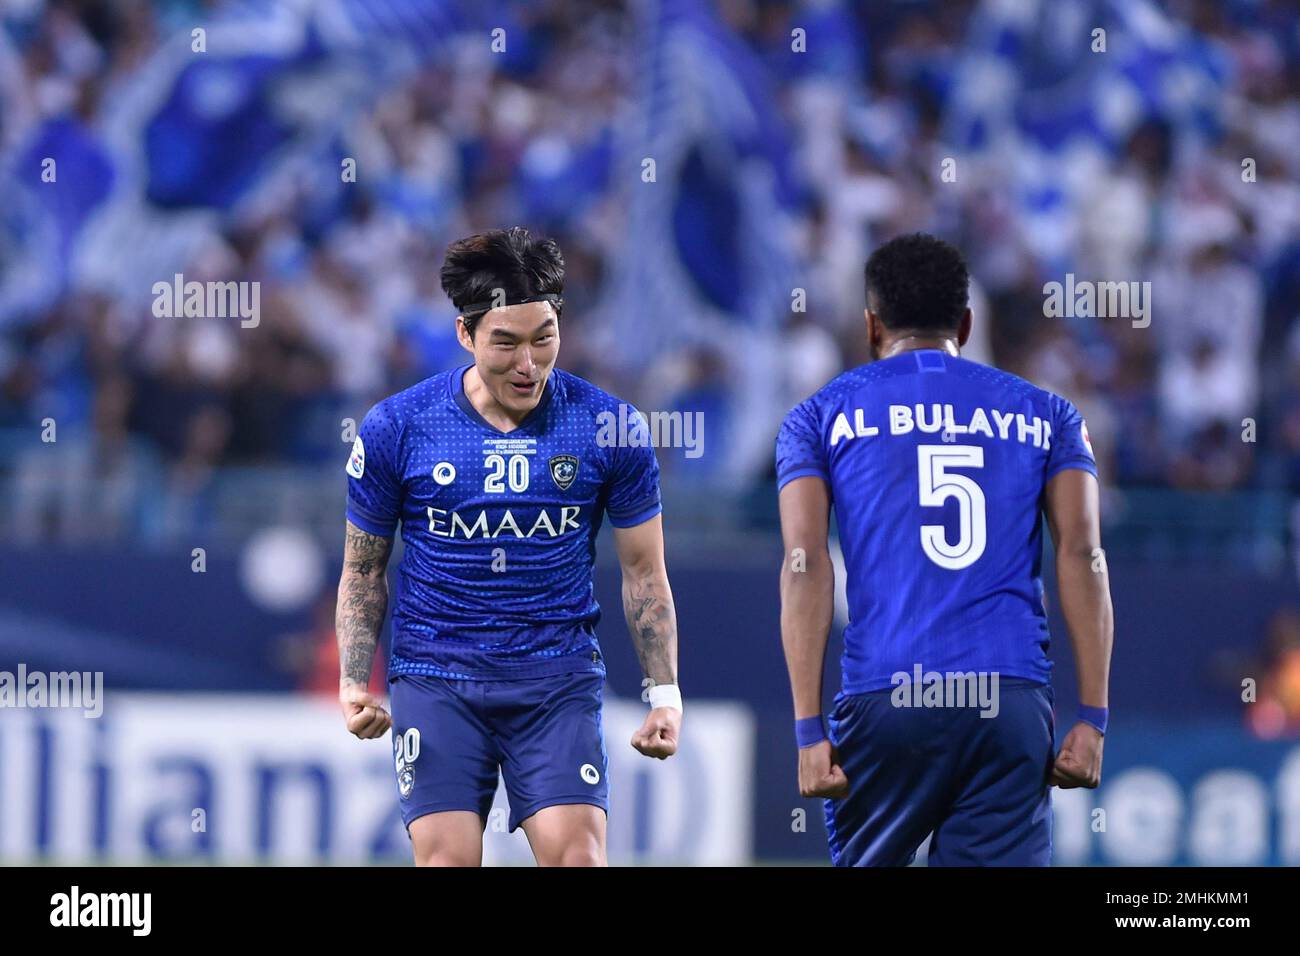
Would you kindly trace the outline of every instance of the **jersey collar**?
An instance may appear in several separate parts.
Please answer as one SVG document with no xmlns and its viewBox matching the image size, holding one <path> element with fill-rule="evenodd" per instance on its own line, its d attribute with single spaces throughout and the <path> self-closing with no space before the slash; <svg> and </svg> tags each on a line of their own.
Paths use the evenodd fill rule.
<svg viewBox="0 0 1300 956">
<path fill-rule="evenodd" d="M 453 400 L 471 420 L 497 435 L 511 435 L 521 431 L 536 421 L 549 402 L 554 391 L 554 370 L 549 374 L 541 396 L 537 404 L 515 428 L 509 431 L 503 431 L 486 420 L 472 404 L 465 392 L 463 381 L 464 376 L 473 363 L 469 363 L 456 368 L 452 373 L 451 387 Z"/>
</svg>

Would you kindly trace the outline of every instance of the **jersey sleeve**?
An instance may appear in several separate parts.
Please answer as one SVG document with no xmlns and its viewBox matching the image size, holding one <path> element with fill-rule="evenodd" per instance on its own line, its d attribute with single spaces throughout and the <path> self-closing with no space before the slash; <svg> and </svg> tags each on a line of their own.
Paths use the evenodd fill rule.
<svg viewBox="0 0 1300 956">
<path fill-rule="evenodd" d="M 644 445 L 617 446 L 612 448 L 610 484 L 606 508 L 611 525 L 618 528 L 632 527 L 647 521 L 662 511 L 659 480 L 659 468 L 653 447 L 648 442 Z"/>
<path fill-rule="evenodd" d="M 778 490 L 794 479 L 805 476 L 818 476 L 829 484 L 830 476 L 820 429 L 814 407 L 808 402 L 804 402 L 793 409 L 786 417 L 779 431 L 776 443 L 776 470 Z"/>
<path fill-rule="evenodd" d="M 1096 477 L 1097 473 L 1095 460 L 1085 421 L 1072 403 L 1054 394 L 1051 398 L 1053 414 L 1051 447 L 1048 452 L 1045 477 L 1049 480 L 1060 471 L 1073 468 L 1086 471 Z"/>
<path fill-rule="evenodd" d="M 399 519 L 403 496 L 398 467 L 401 427 L 382 402 L 370 410 L 361 425 L 346 466 L 348 481 L 347 518 L 356 526 L 369 533 L 387 537 L 393 534 Z"/>
</svg>

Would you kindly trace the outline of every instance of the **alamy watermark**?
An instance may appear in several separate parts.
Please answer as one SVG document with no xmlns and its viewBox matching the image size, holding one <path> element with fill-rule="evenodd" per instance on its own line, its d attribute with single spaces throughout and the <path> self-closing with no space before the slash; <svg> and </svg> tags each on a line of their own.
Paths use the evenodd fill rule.
<svg viewBox="0 0 1300 956">
<path fill-rule="evenodd" d="M 163 281 L 155 282 L 151 289 L 154 296 L 152 314 L 159 318 L 239 318 L 241 327 L 254 329 L 260 322 L 260 281 L 185 281 L 183 274 L 176 273 L 171 282 Z"/>
<path fill-rule="evenodd" d="M 628 404 L 619 404 L 617 414 L 609 410 L 600 411 L 595 418 L 598 426 L 596 444 L 602 447 L 629 447 L 684 448 L 686 458 L 695 459 L 704 454 L 704 429 L 703 412 L 651 411 L 648 416 Z"/>
<path fill-rule="evenodd" d="M 993 718 L 999 714 L 999 672 L 950 672 L 924 671 L 921 664 L 914 665 L 912 675 L 902 671 L 891 674 L 891 682 L 894 686 L 891 696 L 891 705 L 901 708 L 936 708 L 979 707 L 981 718 Z"/>
<path fill-rule="evenodd" d="M 1065 284 L 1054 281 L 1046 283 L 1043 287 L 1044 302 L 1043 309 L 1044 316 L 1050 318 L 1130 318 L 1134 328 L 1147 328 L 1151 321 L 1151 281 L 1128 281 L 1096 282 L 1085 280 L 1077 281 L 1073 273 L 1067 273 Z"/>
<path fill-rule="evenodd" d="M 82 892 L 78 885 L 72 885 L 68 893 L 57 893 L 50 897 L 51 910 L 49 920 L 52 927 L 112 927 L 129 928 L 136 937 L 151 935 L 152 894 L 148 892 Z"/>
<path fill-rule="evenodd" d="M 83 716 L 89 719 L 99 718 L 103 712 L 103 672 L 56 672 L 28 671 L 27 666 L 20 662 L 16 672 L 0 671 L 0 708 L 71 708 L 84 710 Z"/>
</svg>

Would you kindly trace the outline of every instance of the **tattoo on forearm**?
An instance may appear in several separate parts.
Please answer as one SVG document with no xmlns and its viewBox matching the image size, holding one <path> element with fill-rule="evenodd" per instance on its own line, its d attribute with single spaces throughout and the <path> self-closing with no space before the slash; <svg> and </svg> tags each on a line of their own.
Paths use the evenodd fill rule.
<svg viewBox="0 0 1300 956">
<path fill-rule="evenodd" d="M 384 574 L 392 546 L 392 540 L 365 532 L 349 523 L 347 527 L 343 575 L 340 583 L 335 622 L 339 648 L 341 683 L 368 686 L 374 655 L 387 608 L 388 592 Z"/>
<path fill-rule="evenodd" d="M 344 569 L 346 573 L 368 576 L 384 571 L 392 548 L 392 540 L 366 532 L 348 522 L 346 527 Z"/>
<path fill-rule="evenodd" d="M 667 582 L 647 578 L 624 582 L 623 599 L 625 617 L 643 672 L 657 684 L 676 684 L 676 641 L 677 635 L 675 611 Z"/>
</svg>

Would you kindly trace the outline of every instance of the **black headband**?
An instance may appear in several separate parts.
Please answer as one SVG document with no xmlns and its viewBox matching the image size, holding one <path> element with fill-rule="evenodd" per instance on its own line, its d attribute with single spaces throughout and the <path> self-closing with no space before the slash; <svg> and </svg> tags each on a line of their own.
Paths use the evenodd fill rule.
<svg viewBox="0 0 1300 956">
<path fill-rule="evenodd" d="M 460 315 L 465 318 L 479 317 L 494 308 L 536 302 L 550 302 L 554 307 L 558 315 L 562 310 L 564 298 L 560 295 L 548 293 L 506 300 L 502 302 L 483 302 L 470 304 L 460 309 Z"/>
</svg>

